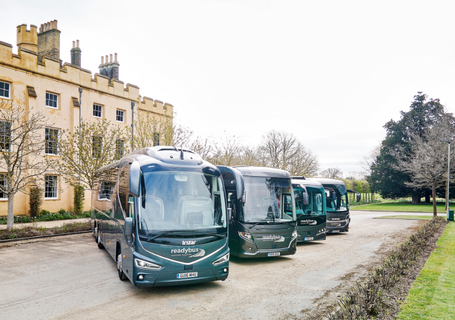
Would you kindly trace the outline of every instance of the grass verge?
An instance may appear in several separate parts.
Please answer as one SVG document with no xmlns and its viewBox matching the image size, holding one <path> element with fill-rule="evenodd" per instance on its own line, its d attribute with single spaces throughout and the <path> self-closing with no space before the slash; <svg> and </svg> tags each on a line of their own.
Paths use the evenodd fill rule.
<svg viewBox="0 0 455 320">
<path fill-rule="evenodd" d="M 41 227 L 34 227 L 16 228 L 10 231 L 4 230 L 0 230 L 0 240 L 23 238 L 33 237 L 47 235 L 51 235 L 76 232 L 87 231 L 91 229 L 90 222 L 81 222 L 79 223 L 71 223 L 58 227 L 49 228 Z"/>
<path fill-rule="evenodd" d="M 434 217 L 433 216 L 429 216 L 409 215 L 390 215 L 388 216 L 383 216 L 372 218 L 375 219 L 394 219 L 411 220 L 430 220 Z"/>
<path fill-rule="evenodd" d="M 313 319 L 327 319 L 331 320 L 346 319 L 394 319 L 399 309 L 399 301 L 405 298 L 407 291 L 400 286 L 400 281 L 410 278 L 414 279 L 413 268 L 422 253 L 433 248 L 446 223 L 445 219 L 441 217 L 436 217 L 421 227 L 402 244 L 392 251 L 384 260 L 381 266 L 377 267 L 365 282 L 358 284 L 337 302 L 335 306 L 329 309 L 335 310 L 335 311 L 323 317 L 317 317 Z"/>
<path fill-rule="evenodd" d="M 428 259 L 426 264 L 415 281 L 397 319 L 455 319 L 455 309 L 453 306 L 453 298 L 455 295 L 455 223 L 448 224 L 444 232 L 436 244 L 436 248 Z"/>
<path fill-rule="evenodd" d="M 415 205 L 409 202 L 401 202 L 399 203 L 380 203 L 350 207 L 350 210 L 355 211 L 380 211 L 403 212 L 422 212 L 431 213 L 433 212 L 433 208 L 432 204 L 421 204 Z M 445 204 L 441 203 L 437 203 L 437 213 L 446 213 Z"/>
</svg>

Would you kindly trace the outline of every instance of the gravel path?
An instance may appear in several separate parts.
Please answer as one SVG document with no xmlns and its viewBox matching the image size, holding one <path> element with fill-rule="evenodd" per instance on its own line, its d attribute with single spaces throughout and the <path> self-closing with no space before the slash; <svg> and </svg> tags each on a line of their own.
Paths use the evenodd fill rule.
<svg viewBox="0 0 455 320">
<path fill-rule="evenodd" d="M 386 213 L 357 211 L 351 213 L 352 223 L 349 233 L 332 235 L 325 241 L 299 245 L 296 255 L 265 259 L 244 259 L 232 258 L 230 264 L 230 275 L 226 281 L 187 286 L 143 289 L 135 288 L 129 281 L 119 282 L 115 264 L 106 251 L 98 249 L 91 233 L 22 244 L 0 248 L 0 297 L 0 319 L 123 319 L 127 318 L 142 319 L 282 319 L 307 318 L 332 302 L 357 280 L 365 276 L 384 256 L 391 248 L 405 240 L 424 221 L 388 219 L 372 219 Z"/>
</svg>

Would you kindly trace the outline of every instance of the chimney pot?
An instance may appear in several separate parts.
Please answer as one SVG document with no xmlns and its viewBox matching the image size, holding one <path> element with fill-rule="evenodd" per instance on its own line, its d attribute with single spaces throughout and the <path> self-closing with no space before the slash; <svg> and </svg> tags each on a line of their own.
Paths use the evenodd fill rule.
<svg viewBox="0 0 455 320">
<path fill-rule="evenodd" d="M 117 53 L 115 53 L 115 62 L 117 62 Z"/>
<path fill-rule="evenodd" d="M 76 40 L 76 47 L 79 48 L 79 40 Z"/>
<path fill-rule="evenodd" d="M 75 41 L 72 41 L 72 48 L 75 48 Z"/>
<path fill-rule="evenodd" d="M 101 65 L 105 64 L 104 63 L 104 56 L 101 56 Z"/>
</svg>

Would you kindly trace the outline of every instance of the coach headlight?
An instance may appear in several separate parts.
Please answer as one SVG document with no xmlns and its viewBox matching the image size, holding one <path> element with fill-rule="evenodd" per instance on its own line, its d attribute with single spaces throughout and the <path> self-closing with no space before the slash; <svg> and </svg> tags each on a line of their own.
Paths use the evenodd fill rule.
<svg viewBox="0 0 455 320">
<path fill-rule="evenodd" d="M 136 267 L 142 268 L 145 269 L 149 269 L 158 270 L 162 269 L 162 266 L 140 259 L 136 258 L 134 259 Z"/>
<path fill-rule="evenodd" d="M 227 254 L 216 260 L 212 262 L 213 266 L 214 264 L 215 266 L 225 262 L 228 262 L 229 261 L 229 257 L 230 255 L 228 252 Z"/>
<path fill-rule="evenodd" d="M 253 242 L 253 237 L 251 233 L 247 232 L 241 232 L 239 231 L 238 233 L 241 238 L 247 241 L 252 242 Z"/>
<path fill-rule="evenodd" d="M 294 230 L 292 234 L 292 239 L 298 238 L 297 237 L 297 230 Z"/>
</svg>

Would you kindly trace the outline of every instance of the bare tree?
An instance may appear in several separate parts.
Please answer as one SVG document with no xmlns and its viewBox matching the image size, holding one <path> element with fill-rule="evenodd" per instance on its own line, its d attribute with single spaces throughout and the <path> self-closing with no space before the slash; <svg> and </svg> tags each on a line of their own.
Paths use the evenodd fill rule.
<svg viewBox="0 0 455 320">
<path fill-rule="evenodd" d="M 433 215 L 437 216 L 436 203 L 436 187 L 444 186 L 447 180 L 447 167 L 448 159 L 447 144 L 445 141 L 452 141 L 455 136 L 454 128 L 451 122 L 453 122 L 453 117 L 447 115 L 437 122 L 422 135 L 417 134 L 413 134 L 411 138 L 411 147 L 415 153 L 410 157 L 406 158 L 402 157 L 398 160 L 396 168 L 406 173 L 410 173 L 411 182 L 405 182 L 405 184 L 416 189 L 421 188 L 431 188 L 433 201 Z M 403 154 L 399 149 L 395 154 Z"/>
<path fill-rule="evenodd" d="M 240 153 L 242 149 L 242 144 L 239 138 L 235 136 L 230 136 L 225 133 L 224 137 L 220 138 L 218 143 L 214 144 L 213 153 L 209 160 L 216 165 L 223 165 L 230 166 L 239 165 L 239 159 Z"/>
<path fill-rule="evenodd" d="M 317 158 L 309 149 L 308 151 L 302 146 L 298 153 L 289 161 L 289 165 L 287 169 L 292 176 L 299 176 L 312 177 L 316 176 L 319 169 L 319 163 Z"/>
<path fill-rule="evenodd" d="M 173 124 L 172 129 L 173 127 L 172 140 L 173 141 L 167 141 L 163 142 L 167 145 L 170 145 L 178 147 L 188 146 L 191 142 L 192 137 L 193 135 L 193 131 L 188 128 L 183 126 L 179 124 Z"/>
<path fill-rule="evenodd" d="M 365 175 L 370 175 L 372 166 L 379 155 L 380 155 L 381 145 L 378 145 L 372 150 L 369 156 L 364 156 L 362 160 L 360 162 L 359 160 L 359 165 L 364 169 L 366 173 Z"/>
<path fill-rule="evenodd" d="M 14 195 L 19 192 L 27 193 L 28 186 L 32 182 L 38 184 L 43 180 L 37 179 L 45 173 L 48 168 L 48 163 L 45 161 L 44 154 L 45 145 L 44 136 L 47 120 L 43 114 L 39 112 L 28 111 L 22 106 L 11 103 L 2 102 L 0 106 L 0 168 L 3 178 L 3 184 L 0 184 L 0 191 L 6 195 L 8 200 L 7 229 L 12 231 L 14 223 Z"/>
<path fill-rule="evenodd" d="M 284 132 L 271 131 L 263 136 L 262 142 L 259 147 L 265 160 L 266 165 L 270 167 L 289 171 L 293 175 L 299 175 L 304 173 L 308 176 L 312 176 L 317 172 L 319 165 L 316 157 L 311 152 L 306 150 L 302 144 L 293 134 L 289 134 Z"/>
<path fill-rule="evenodd" d="M 180 128 L 173 127 L 173 118 L 166 115 L 162 116 L 158 116 L 149 112 L 139 115 L 134 122 L 134 138 L 132 135 L 131 129 L 129 128 L 130 139 L 133 143 L 132 149 L 136 150 L 147 147 L 158 145 L 162 143 L 165 145 L 174 145 L 174 135 L 179 133 Z"/>
<path fill-rule="evenodd" d="M 214 148 L 214 142 L 212 137 L 204 137 L 198 136 L 193 139 L 192 139 L 188 142 L 187 147 L 194 152 L 198 154 L 203 158 L 201 159 L 207 159 L 212 155 Z"/>
<path fill-rule="evenodd" d="M 265 160 L 265 159 L 261 154 L 261 150 L 260 152 L 259 148 L 255 148 L 248 146 L 241 146 L 240 148 L 240 152 L 238 156 L 238 165 L 253 166 L 262 166 L 262 167 L 266 165 Z"/>
<path fill-rule="evenodd" d="M 74 132 L 64 131 L 59 142 L 59 157 L 55 158 L 50 161 L 53 168 L 58 171 L 69 185 L 76 185 L 80 183 L 87 188 L 92 189 L 96 177 L 96 170 L 104 166 L 113 162 L 129 151 L 128 140 L 126 129 L 117 125 L 113 125 L 110 121 L 104 119 L 92 122 L 83 121 L 79 131 L 79 127 L 75 128 Z"/>
<path fill-rule="evenodd" d="M 329 168 L 321 172 L 319 175 L 324 178 L 337 179 L 341 179 L 343 178 L 343 174 L 341 170 L 338 168 L 337 168 L 331 167 L 333 168 Z"/>
</svg>

